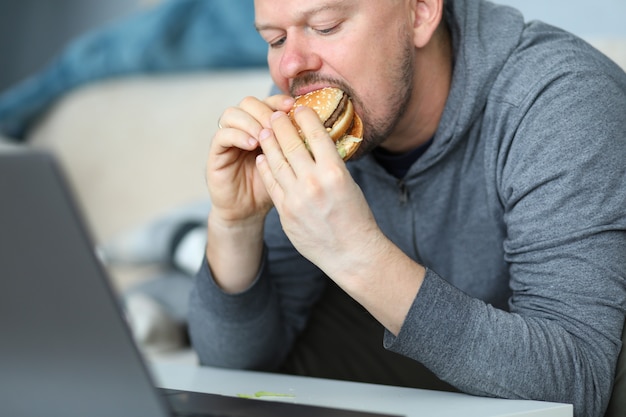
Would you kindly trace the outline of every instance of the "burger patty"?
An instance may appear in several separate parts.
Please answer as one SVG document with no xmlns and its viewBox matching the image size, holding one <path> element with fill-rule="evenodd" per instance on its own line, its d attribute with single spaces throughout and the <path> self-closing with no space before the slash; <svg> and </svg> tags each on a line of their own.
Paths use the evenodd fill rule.
<svg viewBox="0 0 626 417">
<path fill-rule="evenodd" d="M 342 98 L 340 102 L 333 113 L 326 121 L 323 125 L 327 128 L 331 128 L 339 118 L 342 113 L 343 112 L 349 98 L 347 94 L 343 94 Z"/>
</svg>

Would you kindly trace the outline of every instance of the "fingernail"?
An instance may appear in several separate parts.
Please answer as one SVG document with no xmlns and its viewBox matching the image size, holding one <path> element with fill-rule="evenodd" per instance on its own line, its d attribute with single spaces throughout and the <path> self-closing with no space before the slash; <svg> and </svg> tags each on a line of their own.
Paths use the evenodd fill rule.
<svg viewBox="0 0 626 417">
<path fill-rule="evenodd" d="M 268 129 L 262 129 L 259 135 L 259 140 L 264 140 L 268 138 L 271 134 L 270 130 Z"/>
<path fill-rule="evenodd" d="M 284 112 L 279 111 L 272 113 L 271 120 L 273 121 L 285 114 Z"/>
</svg>

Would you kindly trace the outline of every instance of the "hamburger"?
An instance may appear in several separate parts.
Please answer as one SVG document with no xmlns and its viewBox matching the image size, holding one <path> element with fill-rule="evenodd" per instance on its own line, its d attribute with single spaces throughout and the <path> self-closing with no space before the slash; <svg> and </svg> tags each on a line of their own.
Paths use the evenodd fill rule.
<svg viewBox="0 0 626 417">
<path fill-rule="evenodd" d="M 337 150 L 342 159 L 346 161 L 352 156 L 361 144 L 363 136 L 363 123 L 359 116 L 355 113 L 352 101 L 348 95 L 343 90 L 333 87 L 328 87 L 313 91 L 301 96 L 295 97 L 295 103 L 288 115 L 300 133 L 300 135 L 306 145 L 306 139 L 295 121 L 294 112 L 297 107 L 306 106 L 315 110 L 336 145 Z"/>
</svg>

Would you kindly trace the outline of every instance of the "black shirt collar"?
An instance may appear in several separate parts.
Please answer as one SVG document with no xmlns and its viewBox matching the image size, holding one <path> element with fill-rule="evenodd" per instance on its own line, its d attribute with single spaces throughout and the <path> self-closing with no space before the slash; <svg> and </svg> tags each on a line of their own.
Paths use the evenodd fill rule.
<svg viewBox="0 0 626 417">
<path fill-rule="evenodd" d="M 430 146 L 433 140 L 431 138 L 429 141 L 415 149 L 407 152 L 399 153 L 390 152 L 378 147 L 372 151 L 372 155 L 377 162 L 390 174 L 399 179 L 403 179 L 409 169 Z"/>
</svg>

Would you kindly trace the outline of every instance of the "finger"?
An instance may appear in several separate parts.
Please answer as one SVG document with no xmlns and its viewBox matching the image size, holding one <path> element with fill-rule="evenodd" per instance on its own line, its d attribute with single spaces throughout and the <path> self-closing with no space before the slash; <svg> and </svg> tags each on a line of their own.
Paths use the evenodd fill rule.
<svg viewBox="0 0 626 417">
<path fill-rule="evenodd" d="M 268 106 L 276 111 L 288 112 L 293 106 L 296 100 L 292 97 L 287 95 L 280 94 L 278 95 L 270 96 L 264 101 Z"/>
<path fill-rule="evenodd" d="M 243 99 L 240 104 L 239 107 L 250 114 L 259 124 L 261 128 L 270 128 L 271 124 L 271 115 L 277 110 L 283 110 L 288 111 L 293 105 L 294 99 L 288 96 L 282 95 L 277 95 L 269 97 L 263 101 L 251 96 Z M 258 137 L 259 130 L 256 137 Z"/>
<path fill-rule="evenodd" d="M 304 136 L 308 145 L 309 150 L 317 162 L 324 161 L 334 161 L 341 160 L 336 148 L 336 145 L 330 137 L 327 130 L 322 123 L 314 110 L 305 106 L 300 106 L 294 112 L 294 117 Z"/>
<path fill-rule="evenodd" d="M 257 138 L 263 128 L 262 124 L 259 121 L 250 111 L 241 106 L 234 106 L 226 109 L 222 114 L 218 122 L 221 127 L 218 131 L 218 133 L 229 129 L 234 129 L 246 133 L 248 137 Z M 271 110 L 267 109 L 267 110 L 271 115 Z M 249 102 L 247 106 L 251 106 Z"/>
<path fill-rule="evenodd" d="M 265 154 L 259 154 L 256 158 L 256 165 L 262 181 L 271 200 L 278 209 L 284 199 L 284 192 L 275 177 L 270 166 L 267 158 Z"/>
<path fill-rule="evenodd" d="M 248 151 L 253 151 L 259 147 L 258 140 L 245 131 L 239 129 L 223 127 L 217 131 L 211 141 L 211 151 L 217 153 L 221 153 L 228 149 L 233 148 L 233 147 Z"/>
<path fill-rule="evenodd" d="M 241 101 L 238 106 L 234 106 L 227 108 L 218 120 L 218 126 L 220 130 L 231 128 L 241 130 L 245 132 L 250 136 L 257 139 L 262 129 L 271 127 L 271 117 L 275 110 L 289 110 L 293 105 L 293 98 L 283 95 L 277 95 L 267 98 L 264 102 L 253 96 L 248 96 Z"/>
<path fill-rule="evenodd" d="M 312 165 L 313 159 L 304 142 L 298 130 L 294 125 L 290 118 L 283 112 L 275 112 L 272 117 L 272 129 L 286 159 L 291 165 L 297 175 L 300 170 L 309 168 Z"/>
<path fill-rule="evenodd" d="M 295 181 L 295 174 L 289 162 L 286 158 L 272 130 L 270 129 L 263 129 L 259 137 L 259 142 L 265 157 L 260 159 L 266 159 L 270 170 L 273 176 L 282 188 L 287 187 Z"/>
</svg>

